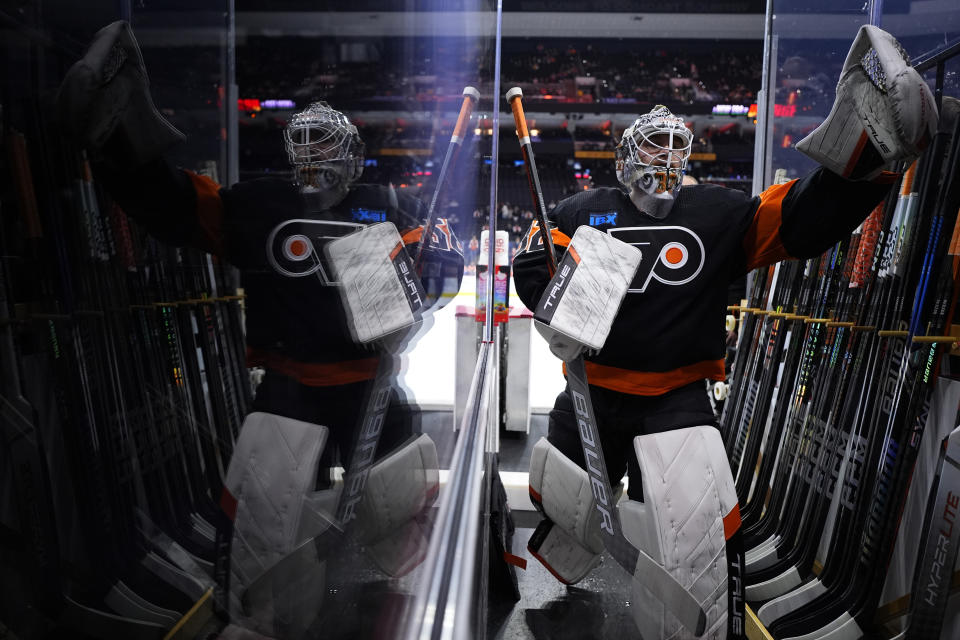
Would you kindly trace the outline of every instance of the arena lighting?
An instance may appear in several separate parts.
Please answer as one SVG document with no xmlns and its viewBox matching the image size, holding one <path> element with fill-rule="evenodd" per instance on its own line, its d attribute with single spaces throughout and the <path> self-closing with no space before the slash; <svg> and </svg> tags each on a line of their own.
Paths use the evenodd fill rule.
<svg viewBox="0 0 960 640">
<path fill-rule="evenodd" d="M 783 117 L 788 118 L 795 117 L 797 109 L 796 104 L 789 104 L 785 105 L 781 104 L 774 104 L 774 117 Z M 757 103 L 750 104 L 749 112 L 747 113 L 748 117 L 755 117 L 757 110 Z"/>
<path fill-rule="evenodd" d="M 712 109 L 712 114 L 717 115 L 747 115 L 749 111 L 748 107 L 742 105 L 728 104 L 717 104 Z"/>
<path fill-rule="evenodd" d="M 270 100 L 261 100 L 261 107 L 265 109 L 293 109 L 297 107 L 293 100 L 285 99 L 270 99 Z"/>
<path fill-rule="evenodd" d="M 238 109 L 243 112 L 255 112 L 261 110 L 260 101 L 257 99 L 238 99 Z"/>
<path fill-rule="evenodd" d="M 248 99 L 238 99 L 238 109 L 242 112 L 256 112 L 265 109 L 292 109 L 296 108 L 296 104 L 293 100 L 285 99 L 273 99 L 263 100 L 246 98 Z"/>
<path fill-rule="evenodd" d="M 796 111 L 796 105 L 792 104 L 784 105 L 774 104 L 774 113 L 775 117 L 795 117 Z"/>
</svg>

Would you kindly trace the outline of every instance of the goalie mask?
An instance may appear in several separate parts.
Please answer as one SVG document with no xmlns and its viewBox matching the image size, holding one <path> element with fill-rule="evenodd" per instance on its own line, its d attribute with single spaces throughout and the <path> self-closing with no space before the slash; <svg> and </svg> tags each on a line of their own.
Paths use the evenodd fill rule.
<svg viewBox="0 0 960 640">
<path fill-rule="evenodd" d="M 659 105 L 648 113 L 641 116 L 625 130 L 621 140 L 616 149 L 616 170 L 618 179 L 628 190 L 632 201 L 643 212 L 657 219 L 666 217 L 681 186 L 682 178 L 691 150 L 693 134 L 686 126 L 683 119 L 673 115 L 666 107 Z"/>
<path fill-rule="evenodd" d="M 321 209 L 329 208 L 340 202 L 346 195 L 350 185 L 359 178 L 363 170 L 364 146 L 355 127 L 344 114 L 332 108 L 325 101 L 311 103 L 305 110 L 293 115 L 284 131 L 284 139 L 289 161 L 295 171 L 295 179 L 302 193 L 317 201 Z"/>
</svg>

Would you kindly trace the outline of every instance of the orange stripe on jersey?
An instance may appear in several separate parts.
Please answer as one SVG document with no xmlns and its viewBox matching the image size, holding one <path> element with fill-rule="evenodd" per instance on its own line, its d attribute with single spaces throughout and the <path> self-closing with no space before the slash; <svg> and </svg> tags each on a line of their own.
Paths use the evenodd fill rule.
<svg viewBox="0 0 960 640">
<path fill-rule="evenodd" d="M 296 361 L 288 357 L 267 351 L 247 347 L 246 358 L 248 367 L 260 366 L 293 379 L 306 386 L 315 387 L 333 386 L 365 381 L 374 378 L 379 361 L 377 357 L 330 363 L 308 363 Z"/>
<path fill-rule="evenodd" d="M 670 391 L 702 379 L 725 380 L 724 359 L 718 360 L 707 360 L 663 372 L 642 372 L 589 362 L 585 362 L 587 377 L 590 385 L 596 386 L 632 395 L 651 396 L 661 395 Z M 567 369 L 564 364 L 564 375 Z"/>
<path fill-rule="evenodd" d="M 575 263 L 579 264 L 581 259 L 579 255 L 573 247 L 568 247 L 568 252 L 572 257 Z"/>
<path fill-rule="evenodd" d="M 221 257 L 225 255 L 223 231 L 223 220 L 224 214 L 223 203 L 219 195 L 220 186 L 209 178 L 190 171 L 185 171 L 192 183 L 196 196 L 196 214 L 201 236 L 195 239 L 195 245 L 204 250 Z"/>
<path fill-rule="evenodd" d="M 402 239 L 404 244 L 408 245 L 413 244 L 419 242 L 422 236 L 423 229 L 422 227 L 418 227 L 402 234 Z"/>
<path fill-rule="evenodd" d="M 551 229 L 551 235 L 554 245 L 557 246 L 567 247 L 571 240 L 567 235 L 556 229 Z"/>
<path fill-rule="evenodd" d="M 743 247 L 746 255 L 748 271 L 760 267 L 772 264 L 784 259 L 790 257 L 783 245 L 779 232 L 782 220 L 782 204 L 783 200 L 797 179 L 786 183 L 769 187 L 759 197 L 761 201 L 750 226 L 743 240 Z"/>
<path fill-rule="evenodd" d="M 723 517 L 724 533 L 725 539 L 729 540 L 740 528 L 741 524 L 741 517 L 738 503 L 731 510 L 728 514 Z"/>
</svg>

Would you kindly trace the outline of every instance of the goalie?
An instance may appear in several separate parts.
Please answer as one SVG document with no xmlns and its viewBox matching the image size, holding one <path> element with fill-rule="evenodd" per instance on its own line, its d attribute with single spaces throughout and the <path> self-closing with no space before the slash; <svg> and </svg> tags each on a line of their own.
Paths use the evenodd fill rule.
<svg viewBox="0 0 960 640">
<path fill-rule="evenodd" d="M 626 128 L 616 151 L 616 174 L 624 189 L 601 188 L 577 194 L 561 202 L 550 214 L 550 237 L 559 252 L 573 253 L 552 279 L 545 258 L 544 229 L 533 223 L 513 264 L 518 295 L 540 320 L 554 354 L 569 362 L 583 351 L 602 454 L 614 486 L 627 473 L 631 482 L 618 511 L 625 539 L 660 564 L 698 600 L 707 614 L 706 638 L 743 637 L 743 550 L 738 548 L 739 511 L 732 477 L 703 380 L 724 380 L 724 331 L 728 286 L 749 271 L 788 258 L 813 258 L 850 234 L 882 199 L 899 176 L 886 170 L 893 162 L 915 158 L 932 138 L 938 114 L 930 91 L 890 35 L 872 26 L 862 27 L 846 60 L 831 114 L 797 148 L 823 165 L 802 178 L 771 187 L 756 197 L 712 185 L 681 186 L 693 137 L 683 120 L 660 105 Z M 548 436 L 535 445 L 530 468 L 530 495 L 544 517 L 530 540 L 529 549 L 563 583 L 576 583 L 598 564 L 602 545 L 599 518 L 585 462 L 587 436 L 569 385 L 557 398 L 549 417 Z M 644 575 L 634 581 L 633 616 L 644 638 L 690 637 Z M 629 260 L 629 252 L 609 248 L 598 252 L 587 231 L 639 249 L 639 260 L 616 298 L 609 291 Z M 574 286 L 579 271 L 608 274 L 594 279 L 605 286 Z"/>
<path fill-rule="evenodd" d="M 434 499 L 438 484 L 436 448 L 428 436 L 417 434 L 415 413 L 403 404 L 392 384 L 396 355 L 426 310 L 444 296 L 444 286 L 459 285 L 463 269 L 462 248 L 444 219 L 436 219 L 430 239 L 421 238 L 425 207 L 418 199 L 395 192 L 392 187 L 358 183 L 364 164 L 364 144 L 348 117 L 321 101 L 292 116 L 282 134 L 295 180 L 259 179 L 222 187 L 209 178 L 172 166 L 162 155 L 184 138 L 153 106 L 141 54 L 128 24 L 119 21 L 99 31 L 84 57 L 66 75 L 58 99 L 61 123 L 92 156 L 96 176 L 123 210 L 159 239 L 174 246 L 194 246 L 238 267 L 246 294 L 247 365 L 263 367 L 266 372 L 236 444 L 224 482 L 221 504 L 233 521 L 229 607 L 233 619 L 264 634 L 300 637 L 313 619 L 324 592 L 322 557 L 300 570 L 296 593 L 240 605 L 247 588 L 306 540 L 357 517 L 353 530 L 384 572 L 400 576 L 421 561 L 425 538 L 417 517 Z M 330 469 L 338 464 L 369 478 L 362 496 L 348 496 L 352 484 L 340 493 L 332 484 Z M 419 243 L 426 242 L 420 279 L 412 261 Z M 345 516 L 337 522 L 338 500 L 348 499 Z"/>
</svg>

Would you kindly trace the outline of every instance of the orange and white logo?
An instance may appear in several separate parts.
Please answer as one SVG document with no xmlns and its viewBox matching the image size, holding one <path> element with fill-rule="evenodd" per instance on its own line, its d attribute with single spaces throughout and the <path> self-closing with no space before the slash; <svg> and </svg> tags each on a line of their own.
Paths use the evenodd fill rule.
<svg viewBox="0 0 960 640">
<path fill-rule="evenodd" d="M 670 286 L 679 286 L 692 281 L 702 270 L 705 260 L 705 250 L 701 239 L 690 229 L 678 226 L 656 226 L 654 227 L 625 227 L 608 229 L 607 232 L 615 238 L 638 248 L 642 254 L 642 259 L 628 293 L 643 293 L 652 279 Z"/>
<path fill-rule="evenodd" d="M 322 284 L 326 285 L 335 284 L 328 268 L 324 263 L 323 246 L 329 242 L 365 227 L 365 224 L 321 220 L 299 219 L 291 219 L 278 224 L 269 234 L 266 244 L 266 254 L 268 262 L 278 274 L 288 277 L 303 277 L 317 274 Z"/>
</svg>

